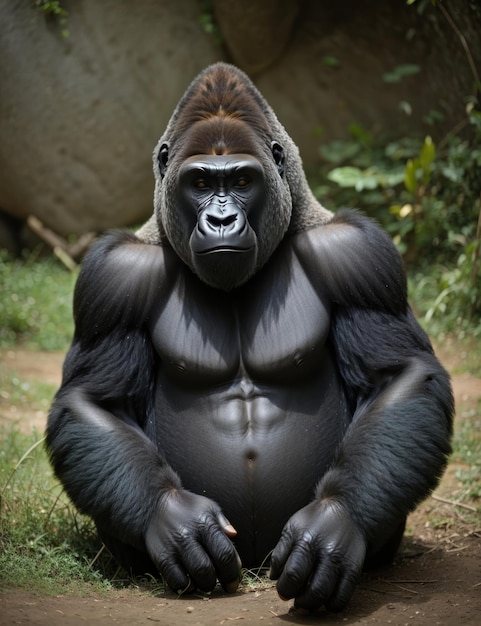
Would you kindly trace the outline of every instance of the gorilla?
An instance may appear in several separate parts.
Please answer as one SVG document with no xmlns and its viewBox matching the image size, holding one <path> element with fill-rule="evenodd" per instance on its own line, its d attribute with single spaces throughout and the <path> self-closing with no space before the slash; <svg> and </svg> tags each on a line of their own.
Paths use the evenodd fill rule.
<svg viewBox="0 0 481 626">
<path fill-rule="evenodd" d="M 47 425 L 47 447 L 55 472 L 78 509 L 92 517 L 103 541 L 121 565 L 133 574 L 154 571 L 176 592 L 214 589 L 217 579 L 226 591 L 236 591 L 242 567 L 268 565 L 280 596 L 307 610 L 342 610 L 350 600 L 363 567 L 388 563 L 394 556 L 402 538 L 407 514 L 436 487 L 450 453 L 453 401 L 449 378 L 409 308 L 402 260 L 386 233 L 358 211 L 343 209 L 334 214 L 318 203 L 309 189 L 297 148 L 249 77 L 233 66 L 221 63 L 208 67 L 192 82 L 176 108 L 154 152 L 154 216 L 136 233 L 120 230 L 102 235 L 85 257 L 74 295 L 75 334 L 64 364 L 62 384 L 55 397 Z"/>
</svg>

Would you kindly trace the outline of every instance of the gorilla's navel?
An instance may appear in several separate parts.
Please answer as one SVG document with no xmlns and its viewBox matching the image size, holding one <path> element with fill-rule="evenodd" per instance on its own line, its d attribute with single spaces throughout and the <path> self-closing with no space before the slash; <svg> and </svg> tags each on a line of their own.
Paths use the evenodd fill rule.
<svg viewBox="0 0 481 626">
<path fill-rule="evenodd" d="M 245 457 L 247 464 L 247 468 L 252 469 L 253 468 L 257 459 L 258 453 L 252 450 L 250 450 L 246 452 Z"/>
</svg>

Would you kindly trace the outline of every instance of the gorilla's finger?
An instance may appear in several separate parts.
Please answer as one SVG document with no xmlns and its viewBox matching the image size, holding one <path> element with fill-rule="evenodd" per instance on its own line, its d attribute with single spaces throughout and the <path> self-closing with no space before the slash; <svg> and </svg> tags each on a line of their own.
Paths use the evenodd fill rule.
<svg viewBox="0 0 481 626">
<path fill-rule="evenodd" d="M 283 532 L 271 555 L 270 568 L 269 575 L 270 579 L 275 580 L 279 578 L 290 553 L 293 543 L 292 535 L 287 531 L 283 531 Z"/>
<path fill-rule="evenodd" d="M 329 600 L 337 587 L 339 576 L 340 565 L 328 558 L 324 558 L 315 569 L 312 575 L 307 588 L 295 598 L 295 607 L 305 609 L 311 611 L 317 610 Z"/>
<path fill-rule="evenodd" d="M 345 608 L 351 597 L 359 580 L 363 568 L 355 566 L 345 572 L 332 596 L 326 603 L 326 607 L 329 611 L 338 612 Z"/>
<path fill-rule="evenodd" d="M 166 583 L 174 592 L 180 595 L 189 592 L 194 591 L 195 586 L 182 565 L 176 561 L 175 557 L 162 557 L 155 562 Z"/>
<path fill-rule="evenodd" d="M 202 546 L 194 540 L 186 538 L 182 545 L 180 552 L 184 566 L 193 583 L 196 588 L 206 592 L 211 591 L 215 586 L 217 577 L 214 565 Z"/>
<path fill-rule="evenodd" d="M 277 591 L 281 598 L 286 599 L 294 598 L 300 594 L 307 585 L 311 575 L 315 559 L 314 552 L 310 542 L 304 539 L 298 540 L 288 558 L 283 570 L 278 579 L 277 586 Z"/>
<path fill-rule="evenodd" d="M 233 544 L 229 538 L 225 535 L 225 529 L 221 529 L 216 521 L 211 524 L 206 524 L 202 533 L 202 541 L 205 548 L 208 552 L 214 565 L 219 581 L 225 590 L 235 591 L 234 584 L 239 582 L 240 578 L 241 561 Z"/>
</svg>

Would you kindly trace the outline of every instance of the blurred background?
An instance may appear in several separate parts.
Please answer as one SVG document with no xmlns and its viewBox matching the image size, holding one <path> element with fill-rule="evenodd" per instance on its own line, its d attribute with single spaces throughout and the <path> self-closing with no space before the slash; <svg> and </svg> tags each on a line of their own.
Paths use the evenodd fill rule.
<svg viewBox="0 0 481 626">
<path fill-rule="evenodd" d="M 112 227 L 140 225 L 152 212 L 153 179 L 150 154 L 178 101 L 193 78 L 210 63 L 220 60 L 234 63 L 249 74 L 298 145 L 312 186 L 321 202 L 333 210 L 341 206 L 356 206 L 378 220 L 390 233 L 404 257 L 409 271 L 421 270 L 430 280 L 420 281 L 429 299 L 422 313 L 452 317 L 450 327 L 458 328 L 467 320 L 479 320 L 481 311 L 479 262 L 481 166 L 480 66 L 481 62 L 481 4 L 476 0 L 394 0 L 390 2 L 342 0 L 182 0 L 103 0 L 0 0 L 0 248 L 17 258 L 25 250 L 38 250 L 38 243 L 54 250 L 67 266 L 74 267 L 95 234 Z"/>
</svg>

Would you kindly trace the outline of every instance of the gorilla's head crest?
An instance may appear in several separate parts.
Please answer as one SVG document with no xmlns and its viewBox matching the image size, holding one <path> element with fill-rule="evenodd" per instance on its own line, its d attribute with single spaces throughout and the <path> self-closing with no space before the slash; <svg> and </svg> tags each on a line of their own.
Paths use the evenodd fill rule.
<svg viewBox="0 0 481 626">
<path fill-rule="evenodd" d="M 147 243 L 159 244 L 166 239 L 184 262 L 205 282 L 226 291 L 244 283 L 267 262 L 287 231 L 295 232 L 330 221 L 332 214 L 317 202 L 308 186 L 297 148 L 265 100 L 247 76 L 233 65 L 218 63 L 207 68 L 193 81 L 180 101 L 154 151 L 153 160 L 155 180 L 154 215 L 136 234 Z"/>
</svg>

